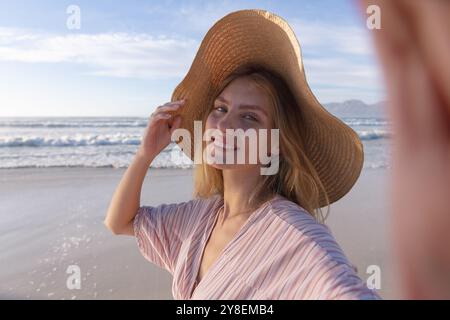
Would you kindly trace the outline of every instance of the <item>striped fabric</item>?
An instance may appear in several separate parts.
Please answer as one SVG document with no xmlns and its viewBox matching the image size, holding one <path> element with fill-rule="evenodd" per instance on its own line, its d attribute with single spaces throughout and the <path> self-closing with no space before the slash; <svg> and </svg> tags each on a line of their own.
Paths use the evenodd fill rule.
<svg viewBox="0 0 450 320">
<path fill-rule="evenodd" d="M 197 285 L 196 281 L 202 254 L 216 221 L 218 211 L 223 205 L 223 197 L 216 195 L 206 199 L 197 198 L 186 202 L 154 206 L 140 206 L 134 221 L 134 232 L 140 252 L 149 261 L 169 271 L 173 276 L 172 292 L 175 299 L 268 299 L 379 299 L 378 294 L 369 289 L 359 277 L 332 235 L 328 227 L 315 221 L 304 209 L 280 195 L 266 202 L 253 213 L 225 248 Z"/>
</svg>

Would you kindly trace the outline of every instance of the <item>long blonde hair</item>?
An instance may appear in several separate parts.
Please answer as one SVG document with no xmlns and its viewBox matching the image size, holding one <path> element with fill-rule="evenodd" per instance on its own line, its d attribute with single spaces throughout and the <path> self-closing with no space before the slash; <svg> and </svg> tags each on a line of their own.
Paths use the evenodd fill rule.
<svg viewBox="0 0 450 320">
<path fill-rule="evenodd" d="M 272 104 L 273 126 L 279 129 L 279 147 L 280 151 L 278 172 L 273 175 L 262 175 L 259 183 L 249 198 L 249 204 L 256 207 L 261 200 L 268 199 L 278 193 L 300 206 L 313 216 L 318 222 L 324 222 L 329 213 L 329 199 L 314 166 L 304 152 L 303 131 L 301 110 L 298 106 L 291 92 L 281 77 L 258 65 L 244 65 L 237 69 L 222 82 L 218 91 L 218 95 L 234 80 L 240 77 L 245 77 L 251 80 L 270 97 Z M 224 187 L 222 171 L 209 165 L 204 161 L 196 165 L 194 176 L 194 196 L 203 198 L 218 194 L 224 196 Z M 321 209 L 319 200 L 321 191 L 325 194 L 327 213 L 324 217 Z M 212 106 L 209 107 L 203 116 L 202 123 L 205 124 Z"/>
</svg>

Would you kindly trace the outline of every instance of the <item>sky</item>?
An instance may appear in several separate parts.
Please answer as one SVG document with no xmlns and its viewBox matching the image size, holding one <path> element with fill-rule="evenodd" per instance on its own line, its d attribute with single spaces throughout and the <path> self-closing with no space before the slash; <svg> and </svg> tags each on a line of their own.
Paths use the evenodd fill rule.
<svg viewBox="0 0 450 320">
<path fill-rule="evenodd" d="M 300 43 L 307 80 L 313 92 L 322 104 L 358 99 L 370 104 L 384 100 L 385 92 L 382 84 L 380 70 L 365 19 L 353 0 L 239 1 L 212 0 L 208 1 L 141 1 L 133 0 L 123 1 L 101 0 L 82 1 L 78 0 L 64 1 L 0 0 L 0 116 L 6 117 L 23 116 L 149 116 L 156 107 L 169 101 L 174 89 L 187 73 L 204 36 L 213 24 L 228 13 L 242 9 L 265 9 L 283 17 L 293 29 Z M 80 11 L 80 28 L 68 28 L 67 23 L 74 13 L 67 10 L 74 4 Z"/>
</svg>

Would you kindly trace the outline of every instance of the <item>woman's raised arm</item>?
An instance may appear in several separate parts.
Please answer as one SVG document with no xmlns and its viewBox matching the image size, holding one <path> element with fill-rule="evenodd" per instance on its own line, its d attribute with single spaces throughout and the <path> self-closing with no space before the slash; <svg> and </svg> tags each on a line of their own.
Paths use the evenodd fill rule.
<svg viewBox="0 0 450 320">
<path fill-rule="evenodd" d="M 153 160 L 171 141 L 172 132 L 180 126 L 182 116 L 178 115 L 174 117 L 169 113 L 175 111 L 183 105 L 183 101 L 176 101 L 178 102 L 167 103 L 157 108 L 150 118 L 147 126 L 145 130 L 141 144 L 130 166 L 128 167 L 115 191 L 109 206 L 104 223 L 114 234 L 119 234 L 134 235 L 133 222 L 135 216 L 140 206 L 140 197 L 142 185 L 149 166 Z"/>
<path fill-rule="evenodd" d="M 383 68 L 388 96 L 388 112 L 392 121 L 396 141 L 393 146 L 392 157 L 393 168 L 391 177 L 392 211 L 391 217 L 394 251 L 405 299 L 450 299 L 450 209 L 450 33 L 450 2 L 443 0 L 412 1 L 408 0 L 361 0 L 363 10 L 369 5 L 376 5 L 380 6 L 382 26 L 380 30 L 373 30 L 376 48 Z"/>
</svg>

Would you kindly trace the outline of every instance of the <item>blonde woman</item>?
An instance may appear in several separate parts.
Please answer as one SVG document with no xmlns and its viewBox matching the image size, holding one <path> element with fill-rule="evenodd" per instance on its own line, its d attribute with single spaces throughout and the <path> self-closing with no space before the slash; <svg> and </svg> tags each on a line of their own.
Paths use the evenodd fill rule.
<svg viewBox="0 0 450 320">
<path fill-rule="evenodd" d="M 110 204 L 105 223 L 114 233 L 135 236 L 141 253 L 151 262 L 169 271 L 173 276 L 172 291 L 175 299 L 379 299 L 378 295 L 366 287 L 326 226 L 322 224 L 324 217 L 320 209 L 336 201 L 349 191 L 359 176 L 363 161 L 362 145 L 355 132 L 324 109 L 317 101 L 306 83 L 298 43 L 291 29 L 282 18 L 263 10 L 241 10 L 225 16 L 209 30 L 186 77 L 175 90 L 171 102 L 159 107 L 151 116 L 138 152 L 119 185 Z M 233 157 L 240 153 L 245 155 L 245 163 L 211 162 L 195 163 L 195 186 L 193 199 L 185 202 L 147 206 L 140 206 L 141 187 L 148 168 L 155 157 L 169 144 L 176 129 L 183 129 L 194 135 L 194 120 L 203 121 L 201 151 L 209 150 L 216 159 L 230 153 Z M 254 145 L 267 150 L 277 170 L 274 174 L 262 175 L 261 170 L 268 163 L 248 161 Z M 227 129 L 258 132 L 257 141 L 252 144 L 248 138 L 243 145 L 229 142 Z M 193 159 L 196 148 L 193 138 L 178 141 L 184 152 Z M 278 151 L 271 139 L 261 139 L 260 131 L 278 129 Z M 224 133 L 221 137 L 204 135 L 209 129 Z"/>
</svg>

